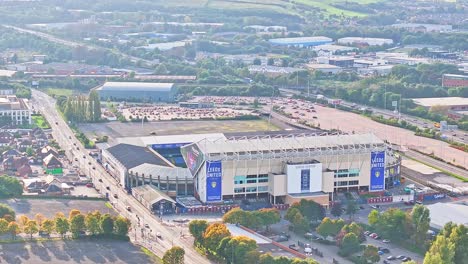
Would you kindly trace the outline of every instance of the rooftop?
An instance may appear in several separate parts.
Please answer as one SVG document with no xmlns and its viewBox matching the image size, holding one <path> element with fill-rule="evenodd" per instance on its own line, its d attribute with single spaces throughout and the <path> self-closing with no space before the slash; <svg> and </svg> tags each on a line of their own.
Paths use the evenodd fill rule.
<svg viewBox="0 0 468 264">
<path fill-rule="evenodd" d="M 107 149 L 108 152 L 123 165 L 126 169 L 130 169 L 145 163 L 163 166 L 170 167 L 173 166 L 166 162 L 161 158 L 159 157 L 149 149 L 145 147 L 136 146 L 127 144 L 119 144 L 114 146 Z"/>
<path fill-rule="evenodd" d="M 306 67 L 310 69 L 340 69 L 341 67 L 333 65 L 327 64 L 309 63 L 311 64 L 306 64 Z"/>
<path fill-rule="evenodd" d="M 282 38 L 270 39 L 269 41 L 273 43 L 282 44 L 296 44 L 300 43 L 319 42 L 330 42 L 334 41 L 330 38 L 322 36 L 316 36 L 314 37 L 306 37 L 286 38 Z"/>
<path fill-rule="evenodd" d="M 144 186 L 133 187 L 132 190 L 133 192 L 138 194 L 142 196 L 143 199 L 151 204 L 154 204 L 162 200 L 166 200 L 174 204 L 177 203 L 165 193 L 156 188 L 155 186 L 151 185 L 142 185 Z"/>
<path fill-rule="evenodd" d="M 102 87 L 97 88 L 98 91 L 133 91 L 137 92 L 152 91 L 163 91 L 167 92 L 171 90 L 173 86 L 173 83 L 159 83 L 137 82 L 106 82 L 106 83 L 101 86 Z"/>
<path fill-rule="evenodd" d="M 442 229 L 445 224 L 449 222 L 452 222 L 456 224 L 462 224 L 468 227 L 468 205 L 464 204 L 450 203 L 435 203 L 437 204 L 428 205 L 427 207 L 430 212 L 431 221 L 430 226 L 437 229 Z"/>
<path fill-rule="evenodd" d="M 144 175 L 147 177 L 150 175 L 154 178 L 158 176 L 165 176 L 169 175 L 171 177 L 183 179 L 186 178 L 192 178 L 192 176 L 190 172 L 187 168 L 171 167 L 163 166 L 152 164 L 145 163 L 138 166 L 129 169 L 129 173 L 134 174 L 138 174 L 139 176 Z"/>
<path fill-rule="evenodd" d="M 453 106 L 468 105 L 468 98 L 456 97 L 443 97 L 439 98 L 414 98 L 413 101 L 415 103 L 422 106 L 429 107 L 438 105 L 439 106 Z"/>
</svg>

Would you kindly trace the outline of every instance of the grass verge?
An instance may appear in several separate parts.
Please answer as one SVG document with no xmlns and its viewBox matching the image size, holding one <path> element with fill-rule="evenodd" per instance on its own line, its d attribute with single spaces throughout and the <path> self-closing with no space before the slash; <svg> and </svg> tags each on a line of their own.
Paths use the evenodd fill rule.
<svg viewBox="0 0 468 264">
<path fill-rule="evenodd" d="M 156 255 L 152 252 L 146 248 L 142 246 L 141 248 L 140 246 L 140 250 L 152 260 L 155 262 L 153 263 L 162 263 L 162 260 Z"/>
</svg>

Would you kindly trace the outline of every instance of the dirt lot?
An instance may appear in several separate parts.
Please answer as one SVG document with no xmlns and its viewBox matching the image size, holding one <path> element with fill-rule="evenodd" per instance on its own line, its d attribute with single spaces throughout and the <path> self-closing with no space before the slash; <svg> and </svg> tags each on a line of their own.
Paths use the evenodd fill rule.
<svg viewBox="0 0 468 264">
<path fill-rule="evenodd" d="M 233 120 L 231 121 L 172 121 L 150 122 L 142 124 L 140 123 L 125 123 L 115 122 L 91 124 L 84 124 L 80 125 L 80 130 L 86 134 L 90 138 L 94 138 L 97 136 L 107 135 L 111 138 L 128 137 L 149 136 L 153 132 L 157 135 L 169 135 L 192 134 L 212 133 L 235 132 L 248 132 L 272 130 L 278 130 L 278 127 L 271 125 L 269 126 L 267 121 L 263 120 L 249 120 L 245 121 Z"/>
<path fill-rule="evenodd" d="M 38 213 L 42 213 L 44 216 L 49 218 L 54 217 L 57 212 L 61 212 L 68 216 L 69 211 L 73 209 L 77 209 L 84 213 L 93 211 L 97 210 L 103 213 L 113 213 L 114 211 L 107 208 L 104 201 L 79 200 L 57 199 L 11 199 L 7 200 L 0 200 L 0 203 L 5 203 L 12 207 L 15 211 L 17 216 L 21 215 L 25 215 L 29 217 L 34 217 Z"/>
<path fill-rule="evenodd" d="M 121 241 L 99 240 L 72 240 L 68 241 L 56 241 L 40 242 L 22 243 L 4 244 L 0 245 L 0 263 L 19 264 L 62 263 L 79 263 L 83 264 L 94 263 L 156 263 L 142 252 L 140 248 L 128 242 Z"/>
</svg>

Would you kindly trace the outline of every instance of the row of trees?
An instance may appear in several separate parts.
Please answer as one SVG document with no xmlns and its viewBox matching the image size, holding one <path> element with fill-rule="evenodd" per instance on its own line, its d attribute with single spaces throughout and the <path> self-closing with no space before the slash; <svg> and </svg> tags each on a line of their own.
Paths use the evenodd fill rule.
<svg viewBox="0 0 468 264">
<path fill-rule="evenodd" d="M 468 257 L 468 229 L 464 224 L 457 225 L 451 222 L 450 222 L 445 225 L 443 229 L 437 236 L 435 240 L 431 245 L 429 249 L 425 254 L 424 263 L 427 264 L 437 264 L 441 263 L 448 264 L 462 264 L 467 263 Z"/>
<path fill-rule="evenodd" d="M 72 96 L 68 97 L 66 101 L 60 101 L 62 104 L 58 104 L 60 109 L 64 114 L 67 120 L 78 123 L 83 122 L 97 122 L 101 120 L 101 108 L 99 94 L 95 91 L 91 91 L 89 97 L 81 96 Z"/>
<path fill-rule="evenodd" d="M 227 212 L 223 217 L 223 222 L 227 223 L 238 224 L 250 228 L 257 229 L 265 225 L 267 232 L 269 229 L 270 225 L 274 224 L 279 222 L 281 218 L 278 210 L 273 208 L 266 209 L 262 209 L 255 211 L 245 211 L 239 208 L 235 208 Z"/>
<path fill-rule="evenodd" d="M 123 237 L 127 236 L 130 226 L 129 220 L 121 216 L 114 217 L 108 214 L 103 215 L 98 211 L 92 212 L 87 214 L 83 214 L 78 210 L 74 209 L 69 212 L 69 216 L 67 217 L 59 211 L 54 218 L 49 219 L 41 214 L 36 214 L 33 220 L 24 215 L 19 216 L 16 223 L 13 218 L 7 217 L 0 218 L 0 234 L 10 233 L 12 239 L 16 239 L 17 234 L 23 233 L 29 235 L 32 240 L 33 235 L 39 233 L 49 235 L 55 232 L 63 238 L 70 232 L 73 239 L 88 233 L 93 236 L 103 235 L 107 236 L 111 235 L 115 235 Z"/>
<path fill-rule="evenodd" d="M 415 246 L 424 249 L 427 244 L 426 237 L 430 222 L 430 214 L 428 209 L 421 205 L 415 205 L 412 210 L 406 212 L 396 208 L 391 208 L 382 213 L 381 213 L 376 210 L 371 211 L 368 216 L 369 225 L 381 236 L 397 242 L 410 241 Z"/>
<path fill-rule="evenodd" d="M 275 258 L 268 254 L 260 254 L 257 250 L 258 248 L 255 240 L 249 238 L 244 236 L 232 236 L 226 225 L 219 223 L 208 224 L 208 222 L 204 220 L 194 220 L 189 223 L 189 231 L 195 239 L 194 244 L 198 247 L 206 251 L 211 256 L 216 259 L 225 261 L 228 264 L 248 263 L 271 264 L 316 264 L 317 262 L 310 260 L 289 259 L 285 257 Z"/>
</svg>

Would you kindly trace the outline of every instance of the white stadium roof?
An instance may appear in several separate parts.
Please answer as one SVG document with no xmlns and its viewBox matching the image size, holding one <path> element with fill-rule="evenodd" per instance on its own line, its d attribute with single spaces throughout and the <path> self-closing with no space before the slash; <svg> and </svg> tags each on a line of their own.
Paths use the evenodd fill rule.
<svg viewBox="0 0 468 264">
<path fill-rule="evenodd" d="M 373 134 L 354 134 L 350 135 L 338 134 L 331 135 L 326 133 L 321 134 L 305 134 L 282 136 L 261 136 L 253 138 L 241 137 L 240 138 L 211 140 L 207 139 L 195 143 L 206 156 L 206 160 L 235 159 L 270 158 L 277 158 L 299 156 L 309 156 L 324 154 L 351 153 L 357 153 L 368 152 L 371 150 L 381 150 L 385 149 L 385 145 L 383 141 Z"/>
<path fill-rule="evenodd" d="M 100 87 L 96 89 L 99 91 L 132 91 L 136 92 L 145 91 L 161 91 L 166 92 L 171 90 L 173 86 L 173 83 L 159 83 L 137 82 L 106 82 Z"/>
</svg>

